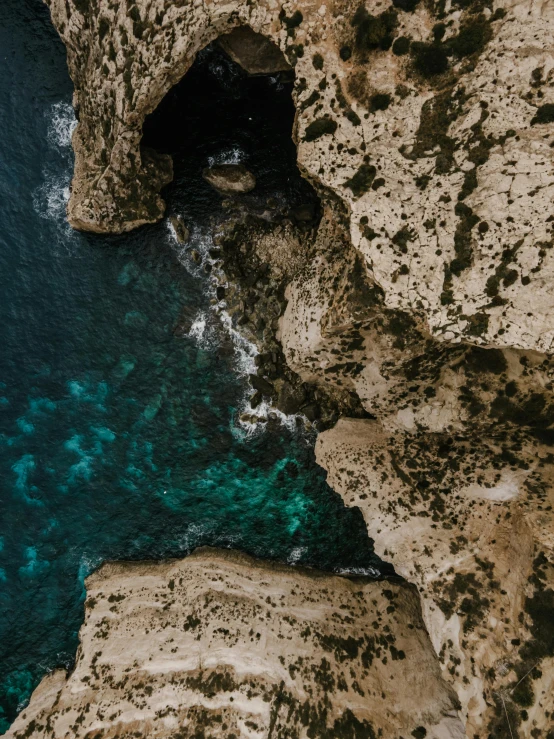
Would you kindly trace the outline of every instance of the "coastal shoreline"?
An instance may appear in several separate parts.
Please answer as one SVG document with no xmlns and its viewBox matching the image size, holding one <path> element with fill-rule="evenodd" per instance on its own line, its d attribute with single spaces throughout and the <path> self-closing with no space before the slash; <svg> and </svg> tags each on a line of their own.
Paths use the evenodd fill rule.
<svg viewBox="0 0 554 739">
<path fill-rule="evenodd" d="M 102 11 L 82 11 L 75 2 L 49 1 L 53 20 L 66 44 L 80 118 L 73 140 L 77 161 L 68 215 L 73 226 L 97 232 L 121 232 L 161 218 L 165 209 L 158 192 L 170 177 L 168 160 L 140 153 L 141 123 L 190 66 L 198 50 L 232 27 L 245 24 L 275 42 L 295 69 L 296 139 L 300 169 L 322 194 L 331 192 L 341 206 L 328 204 L 305 263 L 287 279 L 276 333 L 288 371 L 326 397 L 355 399 L 360 414 L 328 425 L 317 441 L 317 455 L 337 493 L 362 511 L 380 554 L 421 590 L 423 618 L 443 674 L 458 694 L 467 737 L 548 735 L 554 691 L 554 648 L 545 630 L 552 613 L 554 523 L 552 511 L 553 314 L 549 289 L 554 277 L 551 218 L 546 217 L 554 186 L 552 150 L 547 141 L 554 124 L 550 89 L 549 12 L 523 0 L 511 4 L 473 3 L 459 11 L 413 4 L 327 7 L 235 3 L 167 10 L 162 0 L 155 3 L 160 20 L 138 2 L 132 15 L 102 4 Z M 75 42 L 78 35 L 95 53 L 85 58 Z M 258 381 L 271 397 L 267 367 Z"/>
</svg>

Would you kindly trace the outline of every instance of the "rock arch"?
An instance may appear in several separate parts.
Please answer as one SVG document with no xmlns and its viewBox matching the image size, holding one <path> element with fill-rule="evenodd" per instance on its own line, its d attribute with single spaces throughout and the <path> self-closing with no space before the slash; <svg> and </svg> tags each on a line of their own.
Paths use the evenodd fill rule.
<svg viewBox="0 0 554 739">
<path fill-rule="evenodd" d="M 165 206 L 158 192 L 172 177 L 170 160 L 153 152 L 140 152 L 141 129 L 145 117 L 155 109 L 168 91 L 184 76 L 200 50 L 221 36 L 229 49 L 238 47 L 230 33 L 235 27 L 250 28 L 255 32 L 276 43 L 276 59 L 283 64 L 284 56 L 279 57 L 278 14 L 251 8 L 245 3 L 215 3 L 208 12 L 199 6 L 183 2 L 168 3 L 158 0 L 145 9 L 129 3 L 92 5 L 87 2 L 75 2 L 75 8 L 60 0 L 48 0 L 53 20 L 68 47 L 68 65 L 75 85 L 74 102 L 79 121 L 74 134 L 75 167 L 68 213 L 69 223 L 77 229 L 101 233 L 120 233 L 161 219 Z"/>
<path fill-rule="evenodd" d="M 338 219 L 342 241 L 325 218 L 320 228 L 321 247 L 310 278 L 290 287 L 280 335 L 290 368 L 310 380 L 333 368 L 339 380 L 353 385 L 376 420 L 342 424 L 320 436 L 319 456 L 347 503 L 362 507 L 369 523 L 388 510 L 391 519 L 376 530 L 384 550 L 389 534 L 398 537 L 388 554 L 421 588 L 426 623 L 448 678 L 458 691 L 470 736 L 486 737 L 506 719 L 498 696 L 508 696 L 518 678 L 504 668 L 515 660 L 525 676 L 526 645 L 543 627 L 521 608 L 551 595 L 552 565 L 539 564 L 552 559 L 553 499 L 551 448 L 553 443 L 554 247 L 551 204 L 554 200 L 552 6 L 527 0 L 437 5 L 406 0 L 326 3 L 226 0 L 132 0 L 114 5 L 113 0 L 47 0 L 55 23 L 66 44 L 80 121 L 74 136 L 76 165 L 68 218 L 75 227 L 98 232 L 122 232 L 161 218 L 164 208 L 158 192 L 170 176 L 167 159 L 139 155 L 142 120 L 185 73 L 199 49 L 241 24 L 274 41 L 296 70 L 296 136 L 300 169 L 348 207 Z M 346 309 L 360 298 L 376 341 L 355 338 L 344 348 Z M 526 723 L 522 731 L 547 727 L 553 699 L 544 697 L 526 712 L 512 706 L 511 720 Z M 382 468 L 370 458 L 378 444 L 389 451 L 390 509 L 383 497 Z M 454 482 L 430 495 L 427 485 L 439 466 Z M 409 480 L 415 475 L 423 484 L 417 512 L 403 505 L 418 488 Z M 466 485 L 469 447 L 478 459 L 469 472 L 483 478 Z M 514 475 L 522 483 L 519 497 L 502 499 L 514 486 Z M 470 586 L 476 613 L 463 612 Z M 351 290 L 366 276 L 375 289 Z M 350 346 L 354 360 L 335 364 Z M 544 652 L 546 671 L 552 674 L 552 656 Z M 345 254 L 354 254 L 350 273 L 345 267 Z M 341 280 L 334 280 L 334 266 L 341 268 Z M 401 561 L 399 541 L 409 557 Z M 499 563 L 494 577 L 489 563 Z M 420 349 L 412 337 L 419 331 Z"/>
</svg>

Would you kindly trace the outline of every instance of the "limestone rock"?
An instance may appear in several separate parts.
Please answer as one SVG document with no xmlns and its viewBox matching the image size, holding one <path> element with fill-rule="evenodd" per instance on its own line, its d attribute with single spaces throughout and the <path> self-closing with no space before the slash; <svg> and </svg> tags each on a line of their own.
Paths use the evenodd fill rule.
<svg viewBox="0 0 554 739">
<path fill-rule="evenodd" d="M 550 207 L 554 185 L 552 137 L 554 122 L 541 110 L 552 103 L 551 4 L 532 0 L 502 0 L 494 6 L 467 4 L 434 10 L 423 3 L 388 4 L 372 0 L 363 5 L 345 0 L 335 5 L 239 0 L 216 0 L 207 7 L 192 1 L 140 0 L 131 6 L 104 1 L 46 0 L 66 46 L 80 120 L 74 134 L 75 170 L 68 212 L 70 222 L 78 228 L 115 233 L 161 218 L 164 206 L 158 194 L 169 175 L 166 159 L 146 161 L 140 147 L 143 120 L 188 70 L 200 48 L 238 27 L 248 27 L 277 45 L 295 69 L 297 117 L 294 131 L 300 167 L 309 178 L 347 204 L 350 212 L 349 237 L 367 270 L 383 292 L 387 308 L 420 315 L 434 340 L 551 351 L 554 340 L 554 309 L 550 283 L 554 274 Z"/>
<path fill-rule="evenodd" d="M 388 431 L 379 421 L 344 419 L 333 429 L 320 435 L 316 447 L 317 461 L 328 470 L 328 482 L 348 503 L 361 509 L 379 554 L 393 563 L 397 571 L 419 587 L 425 621 L 433 643 L 467 713 L 466 736 L 504 736 L 510 721 L 514 736 L 547 736 L 554 707 L 554 643 L 548 633 L 554 612 L 553 567 L 551 563 L 554 525 L 554 471 L 548 446 L 523 444 L 511 466 L 501 459 L 507 452 L 499 435 L 479 440 L 466 436 Z M 521 708 L 525 708 L 525 721 L 521 722 Z"/>
<path fill-rule="evenodd" d="M 317 452 L 331 483 L 349 504 L 360 505 L 378 550 L 421 589 L 424 619 L 445 677 L 458 691 L 468 738 L 548 736 L 552 724 L 554 533 L 552 517 L 552 472 L 554 436 L 554 271 L 553 226 L 554 159 L 552 3 L 529 0 L 438 4 L 374 0 L 328 3 L 229 0 L 201 3 L 138 0 L 132 7 L 107 1 L 46 0 L 66 46 L 80 120 L 74 134 L 75 169 L 68 215 L 74 227 L 116 233 L 160 218 L 164 208 L 158 192 L 171 175 L 169 160 L 140 149 L 142 123 L 208 43 L 244 25 L 275 43 L 295 68 L 295 131 L 300 170 L 319 188 L 324 212 L 315 237 L 272 249 L 280 234 L 259 239 L 261 262 L 286 264 L 286 306 L 272 305 L 270 326 L 279 321 L 279 356 L 304 384 L 344 405 L 351 397 L 372 420 L 345 419 L 319 438 Z"/>
<path fill-rule="evenodd" d="M 280 390 L 277 402 L 277 406 L 280 411 L 286 414 L 291 414 L 298 413 L 305 401 L 305 394 L 302 387 L 294 387 L 289 383 L 285 382 Z"/>
<path fill-rule="evenodd" d="M 197 736 L 245 739 L 288 737 L 330 739 L 340 736 L 392 738 L 418 731 L 431 739 L 462 739 L 464 730 L 456 711 L 457 698 L 441 676 L 429 639 L 421 628 L 419 600 L 413 587 L 361 578 L 350 579 L 299 568 L 257 561 L 234 552 L 202 549 L 183 560 L 158 563 L 147 562 L 106 564 L 87 580 L 87 598 L 76 666 L 68 676 L 60 669 L 44 679 L 34 693 L 29 704 L 6 734 L 7 739 L 50 737 L 158 737 Z"/>
<path fill-rule="evenodd" d="M 184 244 L 188 242 L 190 237 L 190 233 L 181 216 L 179 215 L 171 216 L 169 220 L 174 231 L 177 239 L 180 244 Z"/>
<path fill-rule="evenodd" d="M 251 383 L 255 390 L 261 393 L 265 396 L 272 396 L 275 392 L 273 385 L 269 381 L 258 375 L 250 374 L 249 377 Z"/>
<path fill-rule="evenodd" d="M 240 164 L 221 164 L 204 169 L 202 173 L 203 178 L 215 189 L 222 194 L 245 193 L 249 192 L 255 188 L 256 184 L 256 180 L 253 174 L 247 170 L 245 166 Z"/>
</svg>

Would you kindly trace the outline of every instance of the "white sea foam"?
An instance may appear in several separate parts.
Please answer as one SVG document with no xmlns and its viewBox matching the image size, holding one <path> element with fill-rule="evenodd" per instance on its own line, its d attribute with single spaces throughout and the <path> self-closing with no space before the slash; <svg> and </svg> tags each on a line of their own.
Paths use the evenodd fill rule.
<svg viewBox="0 0 554 739">
<path fill-rule="evenodd" d="M 359 567 L 353 567 L 349 568 L 339 568 L 335 569 L 336 574 L 346 575 L 361 576 L 373 578 L 377 578 L 381 575 L 380 571 L 376 568 L 370 567 L 365 568 Z"/>
<path fill-rule="evenodd" d="M 291 552 L 287 559 L 287 563 L 293 565 L 298 563 L 301 559 L 305 552 L 307 552 L 307 547 L 295 547 Z"/>
<path fill-rule="evenodd" d="M 201 313 L 195 320 L 192 325 L 189 332 L 189 337 L 196 339 L 199 344 L 202 343 L 205 334 L 206 328 L 206 317 L 204 313 Z"/>
<path fill-rule="evenodd" d="M 212 156 L 208 157 L 208 166 L 212 167 L 216 165 L 227 164 L 239 164 L 243 162 L 245 158 L 245 152 L 238 147 L 231 147 L 233 148 L 224 149 Z"/>
<path fill-rule="evenodd" d="M 71 145 L 71 141 L 77 122 L 73 108 L 71 104 L 63 102 L 57 102 L 52 107 L 47 137 L 49 142 L 63 149 L 68 149 Z"/>
<path fill-rule="evenodd" d="M 235 356 L 234 369 L 238 376 L 246 380 L 250 374 L 256 374 L 257 368 L 255 358 L 259 353 L 257 346 L 233 325 L 232 316 L 227 312 L 225 300 L 216 301 L 216 289 L 218 285 L 225 285 L 225 276 L 215 265 L 215 260 L 210 257 L 209 251 L 214 245 L 211 233 L 198 229 L 193 229 L 188 246 L 179 245 L 173 228 L 167 219 L 168 232 L 177 250 L 177 256 L 188 272 L 204 281 L 206 297 L 212 301 L 210 308 L 201 312 L 196 316 L 188 333 L 189 337 L 193 339 L 204 349 L 216 350 L 221 343 L 220 334 L 221 326 L 231 341 Z M 239 402 L 238 414 L 231 427 L 231 431 L 236 438 L 244 439 L 264 432 L 269 417 L 275 418 L 292 432 L 299 427 L 298 418 L 303 422 L 299 426 L 304 426 L 305 417 L 301 415 L 284 415 L 265 400 L 254 409 L 249 406 L 252 389 L 249 382 L 245 382 L 243 395 Z M 240 155 L 239 149 L 233 149 L 221 154 L 229 160 Z M 197 264 L 190 255 L 194 249 L 202 258 L 202 264 Z M 207 276 L 202 266 L 207 262 L 212 263 L 212 272 Z"/>
<path fill-rule="evenodd" d="M 46 175 L 44 184 L 39 187 L 35 192 L 33 196 L 33 202 L 35 210 L 43 218 L 59 221 L 63 218 L 65 222 L 66 207 L 70 194 L 69 186 L 65 177 L 55 177 Z"/>
<path fill-rule="evenodd" d="M 214 528 L 210 523 L 190 523 L 184 533 L 180 538 L 178 547 L 188 551 L 192 551 L 195 548 L 202 542 L 203 538 L 212 533 Z"/>
<path fill-rule="evenodd" d="M 103 560 L 101 556 L 90 557 L 92 556 L 82 555 L 79 560 L 79 565 L 77 577 L 78 581 L 83 585 L 86 578 L 95 570 L 100 566 Z"/>
<path fill-rule="evenodd" d="M 58 241 L 58 245 L 68 248 L 69 240 L 67 236 L 72 233 L 66 218 L 66 207 L 70 196 L 71 158 L 71 138 L 77 123 L 72 105 L 65 102 L 58 102 L 51 107 L 48 119 L 46 136 L 49 146 L 59 157 L 59 164 L 50 164 L 44 173 L 43 184 L 38 187 L 33 194 L 33 203 L 35 210 L 41 217 L 55 222 L 61 230 L 64 238 Z"/>
</svg>

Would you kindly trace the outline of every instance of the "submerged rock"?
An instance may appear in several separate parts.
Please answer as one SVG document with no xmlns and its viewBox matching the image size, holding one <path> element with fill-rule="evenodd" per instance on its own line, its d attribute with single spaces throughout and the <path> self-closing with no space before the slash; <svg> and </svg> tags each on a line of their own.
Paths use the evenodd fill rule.
<svg viewBox="0 0 554 739">
<path fill-rule="evenodd" d="M 430 641 L 423 631 L 417 590 L 409 586 L 359 577 L 353 580 L 312 570 L 260 561 L 235 552 L 205 548 L 180 561 L 106 564 L 86 580 L 85 622 L 80 632 L 80 646 L 75 667 L 69 674 L 59 669 L 48 675 L 34 692 L 30 702 L 5 736 L 9 739 L 124 737 L 208 737 L 212 739 L 267 739 L 289 736 L 306 738 L 373 737 L 421 736 L 431 739 L 461 739 L 464 735 L 454 693 L 443 679 Z"/>
<path fill-rule="evenodd" d="M 177 239 L 180 244 L 184 244 L 188 242 L 190 238 L 190 232 L 183 220 L 182 216 L 178 215 L 174 215 L 169 218 L 171 224 L 173 228 Z"/>
<path fill-rule="evenodd" d="M 256 185 L 256 180 L 253 174 L 242 164 L 220 164 L 203 170 L 202 175 L 205 180 L 215 189 L 222 194 L 237 193 L 246 193 L 252 191 Z"/>
</svg>

